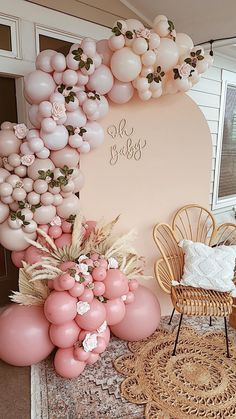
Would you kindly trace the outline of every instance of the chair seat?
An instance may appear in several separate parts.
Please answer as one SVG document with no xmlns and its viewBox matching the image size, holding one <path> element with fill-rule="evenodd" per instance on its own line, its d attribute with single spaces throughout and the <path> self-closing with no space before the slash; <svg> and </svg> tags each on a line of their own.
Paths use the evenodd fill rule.
<svg viewBox="0 0 236 419">
<path fill-rule="evenodd" d="M 196 288 L 188 286 L 182 286 L 180 285 L 175 287 L 171 287 L 171 298 L 174 306 L 177 311 L 184 314 L 188 315 L 197 316 L 217 316 L 224 317 L 229 315 L 232 311 L 232 304 L 233 300 L 230 294 L 226 292 L 219 292 L 211 290 L 207 290 L 200 288 Z"/>
</svg>

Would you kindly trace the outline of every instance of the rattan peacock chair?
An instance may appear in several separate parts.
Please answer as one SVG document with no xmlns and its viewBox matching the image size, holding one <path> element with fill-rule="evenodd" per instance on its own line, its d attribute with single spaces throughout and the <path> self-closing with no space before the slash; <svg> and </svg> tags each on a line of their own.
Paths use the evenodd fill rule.
<svg viewBox="0 0 236 419">
<path fill-rule="evenodd" d="M 194 204 L 190 204 L 177 211 L 173 218 L 172 227 L 164 223 L 160 223 L 155 226 L 153 232 L 154 240 L 162 256 L 155 264 L 155 274 L 161 288 L 170 295 L 174 307 L 170 318 L 169 325 L 171 323 L 175 310 L 180 313 L 180 318 L 176 338 L 172 355 L 175 355 L 182 321 L 183 315 L 192 316 L 210 316 L 210 327 L 212 323 L 212 316 L 220 317 L 224 317 L 227 357 L 230 356 L 229 351 L 227 325 L 227 316 L 229 316 L 232 310 L 233 299 L 229 293 L 225 292 L 220 292 L 187 286 L 172 286 L 172 280 L 180 282 L 183 273 L 184 261 L 183 249 L 178 246 L 179 241 L 185 239 L 203 243 L 212 246 L 236 244 L 236 225 L 231 223 L 223 224 L 217 227 L 214 217 L 208 210 L 200 206 Z"/>
</svg>

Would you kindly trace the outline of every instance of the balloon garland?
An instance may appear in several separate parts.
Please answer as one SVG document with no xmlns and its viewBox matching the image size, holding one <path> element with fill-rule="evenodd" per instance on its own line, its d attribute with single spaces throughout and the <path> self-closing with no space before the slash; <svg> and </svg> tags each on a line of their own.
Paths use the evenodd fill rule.
<svg viewBox="0 0 236 419">
<path fill-rule="evenodd" d="M 109 101 L 119 104 L 127 103 L 136 92 L 139 98 L 145 101 L 165 95 L 189 90 L 212 63 L 212 56 L 204 54 L 203 47 L 195 47 L 189 35 L 175 32 L 174 24 L 162 14 L 154 19 L 152 30 L 145 28 L 140 21 L 133 19 L 117 21 L 112 29 L 112 36 L 107 40 L 83 39 L 80 43 L 72 45 L 67 56 L 52 50 L 41 51 L 36 60 L 36 70 L 25 76 L 25 97 L 30 105 L 28 114 L 32 127 L 28 129 L 24 124 L 2 123 L 0 133 L 0 244 L 11 251 L 13 263 L 20 268 L 20 294 L 15 295 L 14 301 L 26 305 L 34 304 L 30 298 L 31 292 L 38 303 L 41 294 L 45 316 L 50 324 L 50 341 L 59 348 L 55 358 L 55 367 L 60 374 L 67 377 L 78 376 L 87 363 L 94 363 L 105 349 L 109 340 L 109 325 L 119 324 L 125 317 L 125 304 L 132 304 L 138 284 L 134 278 L 137 267 L 131 270 L 133 276 L 129 279 L 124 273 L 139 260 L 136 256 L 132 259 L 129 252 L 119 263 L 104 256 L 104 248 L 94 251 L 97 245 L 103 243 L 97 236 L 99 229 L 85 240 L 86 246 L 81 255 L 81 232 L 86 224 L 80 221 L 80 228 L 73 226 L 75 215 L 79 213 L 80 203 L 77 193 L 81 191 L 84 184 L 84 177 L 79 167 L 80 156 L 89 152 L 102 144 L 104 140 L 104 133 L 99 121 L 109 112 Z M 28 292 L 26 300 L 21 294 L 24 285 Z M 31 282 L 38 283 L 40 290 L 36 291 Z M 93 240 L 96 235 L 98 241 L 96 245 Z M 49 251 L 55 255 L 50 260 Z M 153 312 L 159 313 L 157 305 Z"/>
</svg>

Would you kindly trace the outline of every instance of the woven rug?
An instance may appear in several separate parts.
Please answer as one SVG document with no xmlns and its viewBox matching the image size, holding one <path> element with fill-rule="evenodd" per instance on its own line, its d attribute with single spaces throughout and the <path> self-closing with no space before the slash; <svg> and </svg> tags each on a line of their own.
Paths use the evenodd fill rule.
<svg viewBox="0 0 236 419">
<path fill-rule="evenodd" d="M 200 336 L 194 329 L 184 326 L 181 330 L 176 356 L 171 356 L 175 335 L 165 330 L 158 330 L 149 338 L 139 342 L 129 343 L 128 347 L 131 352 L 118 358 L 114 363 L 115 369 L 127 377 L 121 384 L 121 395 L 130 402 L 137 404 L 145 404 L 145 419 L 159 419 L 216 418 L 236 418 L 236 348 L 230 348 L 231 354 L 230 360 L 225 355 L 225 341 L 223 333 L 210 332 Z"/>
<path fill-rule="evenodd" d="M 54 372 L 52 356 L 31 368 L 31 419 L 143 419 L 147 413 L 147 399 L 144 399 L 143 404 L 138 404 L 133 400 L 131 402 L 122 397 L 124 385 L 124 376 L 113 368 L 113 362 L 122 355 L 127 354 L 128 350 L 127 343 L 113 337 L 110 342 L 108 349 L 103 353 L 99 362 L 86 368 L 78 379 L 66 380 L 60 377 Z M 188 354 L 189 338 L 184 348 L 182 342 L 183 337 L 182 332 L 185 324 L 197 331 L 198 335 L 195 346 L 196 353 L 192 355 L 197 360 L 197 353 L 203 354 L 205 343 L 199 335 L 207 330 L 216 331 L 223 330 L 223 319 L 213 320 L 213 327 L 209 329 L 208 319 L 184 318 L 180 336 L 180 345 L 177 353 Z M 217 378 L 222 370 L 216 368 L 219 363 L 225 374 L 226 379 L 230 373 L 235 375 L 235 370 L 231 368 L 232 364 L 236 364 L 234 358 L 227 361 L 225 355 L 224 336 L 222 335 L 217 343 L 216 347 L 209 342 L 206 364 L 213 355 L 216 365 L 214 375 L 215 388 L 220 388 Z M 158 371 L 155 363 L 153 370 L 159 372 L 153 376 L 161 376 L 162 389 L 166 388 L 162 406 L 157 415 L 148 413 L 150 418 L 160 418 L 165 419 L 169 418 L 180 419 L 187 417 L 196 418 L 196 414 L 191 412 L 191 416 L 186 416 L 186 412 L 178 412 L 177 407 L 174 416 L 168 413 L 168 407 L 166 401 L 169 396 L 168 376 L 165 375 L 165 366 L 163 365 L 163 376 L 160 368 Z M 191 372 L 181 370 L 181 360 L 174 365 L 181 374 L 179 380 L 175 378 L 175 386 L 173 393 L 178 401 L 186 401 L 184 390 L 192 388 L 187 378 Z M 169 351 L 173 344 L 179 318 L 175 315 L 171 326 L 166 325 L 169 318 L 162 318 L 160 326 L 168 332 L 163 334 L 164 341 L 157 340 L 156 343 L 163 344 L 163 350 L 167 337 L 169 341 Z M 232 340 L 236 336 L 235 329 L 228 329 Z M 167 362 L 170 358 L 167 348 L 163 362 Z M 236 416 L 212 416 L 208 418 L 232 418 Z M 219 400 L 213 399 L 217 406 L 223 401 L 220 397 Z M 137 354 L 128 352 L 133 357 L 137 358 Z M 173 381 L 174 370 L 170 379 Z M 196 389 L 201 384 L 195 383 Z M 229 401 L 229 393 L 225 401 Z M 217 348 L 218 358 L 215 352 Z M 179 382 L 183 383 L 180 388 Z M 225 385 L 223 380 L 221 385 Z M 233 400 L 236 405 L 233 394 Z"/>
</svg>

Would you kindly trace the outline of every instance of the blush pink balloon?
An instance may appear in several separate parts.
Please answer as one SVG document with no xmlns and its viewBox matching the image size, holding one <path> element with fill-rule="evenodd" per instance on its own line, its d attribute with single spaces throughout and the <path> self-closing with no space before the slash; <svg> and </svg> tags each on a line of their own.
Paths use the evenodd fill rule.
<svg viewBox="0 0 236 419">
<path fill-rule="evenodd" d="M 90 77 L 88 82 L 87 84 L 87 88 L 92 91 L 94 90 L 100 94 L 103 95 L 108 93 L 111 89 L 112 88 L 114 79 L 111 71 L 110 68 L 103 64 L 101 64 Z"/>
<path fill-rule="evenodd" d="M 62 262 L 59 267 L 61 270 L 65 272 L 66 271 L 69 269 L 74 268 L 76 264 L 74 263 L 76 262 L 70 261 L 64 261 L 66 262 Z"/>
<path fill-rule="evenodd" d="M 102 63 L 105 65 L 109 66 L 111 57 L 113 53 L 113 51 L 109 48 L 108 41 L 107 39 L 104 39 L 97 42 L 96 47 L 98 54 L 100 54 L 102 58 Z"/>
<path fill-rule="evenodd" d="M 56 167 L 63 168 L 64 164 L 71 168 L 75 167 L 78 165 L 79 161 L 79 153 L 73 148 L 68 145 L 63 148 L 63 149 L 56 151 L 52 151 L 50 155 L 50 158 L 55 165 Z"/>
<path fill-rule="evenodd" d="M 49 333 L 51 341 L 54 345 L 60 348 L 67 348 L 72 347 L 77 340 L 80 332 L 80 329 L 74 320 L 71 320 L 71 321 L 58 325 L 51 324 Z"/>
<path fill-rule="evenodd" d="M 25 262 L 31 265 L 35 263 L 37 263 L 41 261 L 42 257 L 47 255 L 47 253 L 42 251 L 34 246 L 30 246 L 26 249 L 25 254 L 25 259 L 23 260 L 27 261 Z"/>
<path fill-rule="evenodd" d="M 12 251 L 11 254 L 11 259 L 13 263 L 17 268 L 21 268 L 23 267 L 22 262 L 22 260 L 25 260 L 25 251 Z"/>
<path fill-rule="evenodd" d="M 82 347 L 78 347 L 74 349 L 74 355 L 75 359 L 76 359 L 82 362 L 86 362 L 89 357 L 89 352 L 85 352 L 83 348 Z"/>
<path fill-rule="evenodd" d="M 46 224 L 51 222 L 55 216 L 56 214 L 56 210 L 55 206 L 51 205 L 46 205 L 48 206 L 42 205 L 40 207 L 35 210 L 33 218 L 36 223 L 39 224 Z"/>
<path fill-rule="evenodd" d="M 3 157 L 7 157 L 11 154 L 15 153 L 18 154 L 20 150 L 21 141 L 14 135 L 13 131 L 9 130 L 0 130 L 0 156 Z"/>
<path fill-rule="evenodd" d="M 106 311 L 106 320 L 108 325 L 114 325 L 121 322 L 123 319 L 125 315 L 125 311 L 126 311 L 124 303 L 120 298 L 115 298 L 117 299 L 113 299 L 109 300 L 105 303 L 104 303 Z"/>
<path fill-rule="evenodd" d="M 57 206 L 57 215 L 58 215 L 62 218 L 67 219 L 69 218 L 71 214 L 76 214 L 80 209 L 80 202 L 79 198 L 75 195 L 74 196 L 73 194 L 68 197 L 64 198 L 63 202 L 61 205 Z"/>
<path fill-rule="evenodd" d="M 134 302 L 135 297 L 133 292 L 129 291 L 126 295 L 126 298 L 124 302 L 126 304 L 130 304 Z"/>
<path fill-rule="evenodd" d="M 149 336 L 156 330 L 159 325 L 160 321 L 160 306 L 158 301 L 156 297 L 148 288 L 141 286 L 134 292 L 135 298 L 133 303 L 127 305 L 125 315 L 122 321 L 118 324 L 111 326 L 111 330 L 113 334 L 121 339 L 132 341 L 136 341 L 147 338 Z"/>
<path fill-rule="evenodd" d="M 106 290 L 104 294 L 105 298 L 114 299 L 128 293 L 129 290 L 128 281 L 127 277 L 119 270 L 117 269 L 109 269 L 106 273 L 106 278 L 104 279 L 104 283 Z"/>
<path fill-rule="evenodd" d="M 57 373 L 61 376 L 65 378 L 75 378 L 79 376 L 83 371 L 85 367 L 86 363 L 79 361 L 74 358 L 74 348 L 72 347 L 70 348 L 62 349 L 58 349 L 55 356 L 54 361 L 54 366 Z"/>
<path fill-rule="evenodd" d="M 97 362 L 99 358 L 99 354 L 94 353 L 90 352 L 89 357 L 87 360 L 87 364 L 91 365 Z"/>
<path fill-rule="evenodd" d="M 45 302 L 44 307 L 44 312 L 47 319 L 52 323 L 58 325 L 70 321 L 74 319 L 77 313 L 76 306 L 77 299 L 73 297 L 66 291 L 59 292 L 54 290 L 48 297 Z"/>
<path fill-rule="evenodd" d="M 69 294 L 74 297 L 80 297 L 84 292 L 84 285 L 79 283 L 75 283 L 75 285 L 69 290 Z"/>
<path fill-rule="evenodd" d="M 62 222 L 62 229 L 63 233 L 71 233 L 72 228 L 72 224 L 69 222 L 65 220 Z"/>
<path fill-rule="evenodd" d="M 53 71 L 53 66 L 52 68 L 51 61 L 52 57 L 56 54 L 56 51 L 54 50 L 46 49 L 48 50 L 44 50 L 39 53 L 36 59 L 36 64 L 35 62 L 36 68 L 36 69 L 41 70 L 44 72 L 45 72 L 49 73 Z"/>
<path fill-rule="evenodd" d="M 43 310 L 43 307 L 34 305 L 30 306 L 24 306 L 17 304 L 11 304 L 4 309 L 0 316 L 0 359 L 12 365 L 19 366 L 28 366 L 39 362 L 46 358 L 50 354 L 54 347 L 49 337 L 49 323 L 45 317 Z"/>
<path fill-rule="evenodd" d="M 90 303 L 93 301 L 94 297 L 93 291 L 91 289 L 87 288 L 85 288 L 83 293 L 80 297 L 80 300 L 83 301 Z"/>
<path fill-rule="evenodd" d="M 60 286 L 62 290 L 68 290 L 72 289 L 75 284 L 75 281 L 73 277 L 68 273 L 64 273 L 58 277 L 58 281 L 59 285 Z"/>
<path fill-rule="evenodd" d="M 58 226 L 54 225 L 56 226 L 51 226 L 48 233 L 51 238 L 55 239 L 59 238 L 62 234 L 62 230 L 60 226 Z"/>
<path fill-rule="evenodd" d="M 12 229 L 8 224 L 7 220 L 0 224 L 0 244 L 7 249 L 13 251 L 22 251 L 26 249 L 29 245 L 25 238 L 28 238 L 34 241 L 36 238 L 36 233 L 25 233 L 21 228 L 17 229 Z"/>
<path fill-rule="evenodd" d="M 132 98 L 134 93 L 134 89 L 131 82 L 122 82 L 118 80 L 115 79 L 112 89 L 109 91 L 108 95 L 109 99 L 113 102 L 118 104 L 122 104 L 126 103 Z"/>
<path fill-rule="evenodd" d="M 62 53 L 58 53 L 58 52 L 54 54 L 51 59 L 51 65 L 56 72 L 63 72 L 66 68 L 66 61 L 65 57 Z"/>
<path fill-rule="evenodd" d="M 94 121 L 89 121 L 85 126 L 86 131 L 84 135 L 83 134 L 83 139 L 89 143 L 91 149 L 93 149 L 99 147 L 104 141 L 104 131 L 102 126 L 98 123 Z"/>
<path fill-rule="evenodd" d="M 102 267 L 98 266 L 100 267 L 95 267 L 92 272 L 92 276 L 95 282 L 96 281 L 104 281 L 106 277 L 107 273 L 106 269 Z"/>
<path fill-rule="evenodd" d="M 84 314 L 82 315 L 77 315 L 75 320 L 79 326 L 80 328 L 91 331 L 95 330 L 105 321 L 106 317 L 106 310 L 104 306 L 101 302 L 96 299 L 94 299 L 90 304 L 90 310 Z"/>
<path fill-rule="evenodd" d="M 83 127 L 86 123 L 87 119 L 85 114 L 82 110 L 80 106 L 79 108 L 71 112 L 66 112 L 67 116 L 67 118 L 65 124 L 66 125 L 71 125 L 74 127 Z"/>
<path fill-rule="evenodd" d="M 37 70 L 32 72 L 25 76 L 25 89 L 26 97 L 32 102 L 30 103 L 38 104 L 44 100 L 48 100 L 50 96 L 54 91 L 56 87 L 56 85 L 54 81 L 52 76 L 50 74 L 40 70 Z"/>
<path fill-rule="evenodd" d="M 61 248 L 66 245 L 70 245 L 72 240 L 72 238 L 71 234 L 65 233 L 60 236 L 60 237 L 55 240 L 55 243 L 57 247 Z"/>
<path fill-rule="evenodd" d="M 32 125 L 36 128 L 40 128 L 42 119 L 42 117 L 39 112 L 39 106 L 35 104 L 32 104 L 29 109 L 28 113 L 29 119 Z"/>
<path fill-rule="evenodd" d="M 100 354 L 105 351 L 107 345 L 106 344 L 106 340 L 99 336 L 97 338 L 97 346 L 94 350 L 93 348 L 93 353 Z"/>
<path fill-rule="evenodd" d="M 57 125 L 53 131 L 54 132 L 49 132 L 43 131 L 41 128 L 40 135 L 40 136 L 43 140 L 46 147 L 50 150 L 60 150 L 64 148 L 67 145 L 69 136 L 68 132 L 64 125 Z"/>
<path fill-rule="evenodd" d="M 104 294 L 105 290 L 105 286 L 103 282 L 98 282 L 98 281 L 94 283 L 94 285 L 93 292 L 95 296 L 102 296 Z"/>
</svg>

